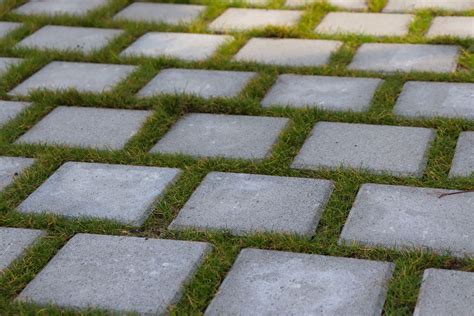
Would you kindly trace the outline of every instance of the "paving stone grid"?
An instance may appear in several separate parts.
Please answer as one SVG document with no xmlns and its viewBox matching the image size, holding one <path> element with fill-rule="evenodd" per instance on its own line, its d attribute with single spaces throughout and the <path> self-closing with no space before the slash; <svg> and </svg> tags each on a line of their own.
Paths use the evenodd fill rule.
<svg viewBox="0 0 474 316">
<path fill-rule="evenodd" d="M 78 0 L 0 0 L 0 289 L 0 310 L 7 315 L 61 312 L 63 308 L 78 314 L 105 310 L 109 312 L 147 314 L 326 314 L 394 315 L 471 314 L 474 295 L 474 151 L 474 2 L 470 0 L 325 0 L 168 1 Z"/>
</svg>

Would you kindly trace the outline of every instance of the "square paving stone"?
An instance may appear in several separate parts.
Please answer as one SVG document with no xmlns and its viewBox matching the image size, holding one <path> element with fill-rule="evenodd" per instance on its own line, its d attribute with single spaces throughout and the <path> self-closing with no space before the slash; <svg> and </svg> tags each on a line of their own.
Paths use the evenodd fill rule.
<svg viewBox="0 0 474 316">
<path fill-rule="evenodd" d="M 223 44 L 233 39 L 233 37 L 225 35 L 200 34 L 184 33 L 175 33 L 151 32 L 145 34 L 136 41 L 121 53 L 121 56 L 125 56 L 138 57 L 142 56 L 149 57 L 168 57 L 177 58 L 189 61 L 201 61 L 210 58 L 217 50 Z"/>
<path fill-rule="evenodd" d="M 355 259 L 255 249 L 242 250 L 215 297 L 204 314 L 209 315 L 377 315 L 381 314 L 387 291 L 387 285 L 391 277 L 394 267 L 392 263 Z"/>
<path fill-rule="evenodd" d="M 417 305 L 413 316 L 451 315 L 463 315 L 467 316 L 472 315 L 472 309 L 474 305 L 474 272 L 469 272 L 438 269 L 428 269 L 424 271 L 423 280 L 419 296 Z"/>
<path fill-rule="evenodd" d="M 4 37 L 10 33 L 11 32 L 21 27 L 22 25 L 22 23 L 0 21 L 0 38 Z"/>
<path fill-rule="evenodd" d="M 213 172 L 209 173 L 168 228 L 180 230 L 190 229 L 207 230 L 227 230 L 236 235 L 243 235 L 261 232 L 285 233 L 306 236 L 314 235 L 317 224 L 332 191 L 332 181 L 312 179 L 229 173 Z"/>
<path fill-rule="evenodd" d="M 199 5 L 187 5 L 179 4 L 137 2 L 130 5 L 113 17 L 116 20 L 126 20 L 138 22 L 149 22 L 173 24 L 190 23 L 197 19 L 204 11 L 206 7 Z"/>
<path fill-rule="evenodd" d="M 115 165 L 92 163 L 67 162 L 63 165 L 35 191 L 24 201 L 19 205 L 18 210 L 23 213 L 49 213 L 74 218 L 84 217 L 113 220 L 124 224 L 140 226 L 144 223 L 156 201 L 163 195 L 169 185 L 178 177 L 179 169 L 123 165 Z"/>
<path fill-rule="evenodd" d="M 22 63 L 22 59 L 18 58 L 0 57 L 0 76 L 6 73 L 10 68 L 11 67 L 18 65 L 21 61 Z"/>
<path fill-rule="evenodd" d="M 20 48 L 40 49 L 44 50 L 79 51 L 85 53 L 90 53 L 95 50 L 99 50 L 105 47 L 112 40 L 124 32 L 121 30 L 96 28 L 74 27 L 46 25 L 31 35 L 19 42 L 16 46 Z"/>
<path fill-rule="evenodd" d="M 428 37 L 432 38 L 440 36 L 450 36 L 462 38 L 474 38 L 474 17 L 435 17 L 426 35 Z"/>
<path fill-rule="evenodd" d="M 325 168 L 333 170 L 339 168 L 351 168 L 378 174 L 387 173 L 396 176 L 403 176 L 422 177 L 426 165 L 428 150 L 435 136 L 435 131 L 431 129 L 410 127 L 374 125 L 324 122 L 318 122 L 314 128 L 291 166 L 298 169 L 314 169 Z"/>
<path fill-rule="evenodd" d="M 340 237 L 340 243 L 356 242 L 365 245 L 402 249 L 425 248 L 442 253 L 448 251 L 457 256 L 474 256 L 474 212 L 474 193 L 467 193 L 444 196 L 442 195 L 458 192 L 451 190 L 372 184 L 364 184 L 361 188 Z"/>
<path fill-rule="evenodd" d="M 118 150 L 122 149 L 125 145 L 138 131 L 141 128 L 147 117 L 151 115 L 152 111 L 77 107 L 67 107 L 61 106 L 56 108 L 37 124 L 17 140 L 17 143 L 40 144 L 75 146 L 84 148 L 109 149 Z"/>
<path fill-rule="evenodd" d="M 13 261 L 21 257 L 27 248 L 34 244 L 37 239 L 45 233 L 41 231 L 29 229 L 15 228 L 0 227 L 0 277 L 2 272 L 2 271 L 6 269 Z"/>
<path fill-rule="evenodd" d="M 454 158 L 450 172 L 450 177 L 465 177 L 474 176 L 474 132 L 465 132 L 461 133 L 458 141 Z"/>
<path fill-rule="evenodd" d="M 315 31 L 318 33 L 329 34 L 359 34 L 377 36 L 404 36 L 408 34 L 409 25 L 414 20 L 414 15 L 404 14 L 363 13 L 339 12 L 329 12 L 324 18 L 321 23 L 317 26 Z"/>
<path fill-rule="evenodd" d="M 340 41 L 326 40 L 290 39 L 257 38 L 252 38 L 235 56 L 233 60 L 247 62 L 254 62 L 268 64 L 290 66 L 320 66 L 328 63 L 330 58 L 331 54 L 338 50 L 342 44 Z"/>
<path fill-rule="evenodd" d="M 31 103 L 25 102 L 4 101 L 0 100 L 0 127 L 1 127 L 9 121 L 14 118 L 20 113 L 24 110 L 31 105 Z"/>
<path fill-rule="evenodd" d="M 0 157 L 0 190 L 2 190 L 13 182 L 16 176 L 23 172 L 26 168 L 30 167 L 36 160 L 31 158 L 15 157 Z"/>
<path fill-rule="evenodd" d="M 204 114 L 192 113 L 185 116 L 174 125 L 171 129 L 151 150 L 152 153 L 175 154 L 181 154 L 200 157 L 217 157 L 241 159 L 251 159 L 256 160 L 263 159 L 269 156 L 281 133 L 290 120 L 286 118 L 233 115 Z"/>
<path fill-rule="evenodd" d="M 107 4 L 107 0 L 29 0 L 28 2 L 13 11 L 15 13 L 27 15 L 54 15 L 67 14 L 72 15 L 83 16 L 94 10 Z"/>
<path fill-rule="evenodd" d="M 285 74 L 279 76 L 277 81 L 261 102 L 264 107 L 268 107 L 273 105 L 293 107 L 295 108 L 312 107 L 328 110 L 337 111 L 349 110 L 357 112 L 366 111 L 369 107 L 373 96 L 376 90 L 383 80 L 379 79 L 369 78 L 333 77 L 323 76 L 308 76 Z"/>
<path fill-rule="evenodd" d="M 12 96 L 25 96 L 36 90 L 43 89 L 57 91 L 62 91 L 70 89 L 75 89 L 80 92 L 91 93 L 99 93 L 111 91 L 118 83 L 122 81 L 133 72 L 137 66 L 88 63 L 70 62 L 51 62 L 12 90 L 8 94 Z"/>
<path fill-rule="evenodd" d="M 421 82 L 413 81 L 405 83 L 401 94 L 398 99 L 394 108 L 394 113 L 400 116 L 412 118 L 421 118 L 444 117 L 451 118 L 474 119 L 474 84 L 468 83 L 429 82 Z"/>
<path fill-rule="evenodd" d="M 362 10 L 367 8 L 368 7 L 367 2 L 366 0 L 326 0 L 326 2 L 332 5 L 342 8 L 349 9 Z M 318 0 L 286 0 L 285 5 L 289 7 L 295 7 L 302 6 L 319 2 Z"/>
<path fill-rule="evenodd" d="M 462 11 L 474 9 L 474 1 L 470 0 L 447 0 L 443 1 L 437 0 L 388 0 L 387 4 L 383 10 L 383 12 L 411 12 L 416 10 L 425 9 L 441 9 L 453 11 Z"/>
<path fill-rule="evenodd" d="M 210 243 L 131 237 L 77 234 L 66 244 L 48 264 L 19 295 L 17 300 L 31 302 L 41 305 L 53 304 L 61 307 L 79 309 L 98 308 L 121 314 L 133 312 L 143 315 L 165 315 L 170 305 L 177 303 L 181 296 L 184 285 L 189 282 L 211 249 Z"/>
<path fill-rule="evenodd" d="M 138 92 L 137 96 L 148 97 L 164 94 L 188 94 L 198 96 L 203 98 L 222 97 L 234 97 L 238 95 L 249 82 L 253 78 L 257 75 L 253 72 L 222 71 L 204 70 L 182 69 L 164 69 L 154 79 Z"/>
</svg>

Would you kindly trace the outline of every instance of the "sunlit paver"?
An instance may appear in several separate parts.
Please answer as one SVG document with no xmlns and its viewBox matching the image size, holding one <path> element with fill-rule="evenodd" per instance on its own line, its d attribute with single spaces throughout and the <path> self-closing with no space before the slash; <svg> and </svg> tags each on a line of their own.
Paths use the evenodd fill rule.
<svg viewBox="0 0 474 316">
<path fill-rule="evenodd" d="M 149 22 L 173 24 L 189 23 L 197 19 L 204 11 L 206 7 L 199 5 L 176 4 L 168 3 L 158 3 L 134 2 L 114 16 L 114 19 L 119 20 L 126 20 L 140 22 Z"/>
<path fill-rule="evenodd" d="M 16 176 L 20 175 L 24 170 L 32 165 L 36 160 L 31 158 L 17 157 L 8 157 L 2 156 L 4 157 L 0 157 L 0 190 L 3 190 L 7 186 L 12 183 Z"/>
<path fill-rule="evenodd" d="M 341 8 L 348 9 L 362 10 L 367 8 L 367 0 L 326 0 L 326 2 L 330 4 Z M 303 6 L 309 4 L 317 3 L 320 0 L 286 0 L 285 5 L 290 7 L 294 7 Z"/>
<path fill-rule="evenodd" d="M 474 9 L 474 1 L 470 0 L 389 0 L 382 12 L 411 12 L 415 10 L 426 9 L 441 9 L 453 11 L 462 11 Z"/>
<path fill-rule="evenodd" d="M 465 177 L 474 176 L 474 132 L 462 132 L 459 137 L 454 158 L 450 172 L 450 177 Z"/>
<path fill-rule="evenodd" d="M 40 236 L 44 234 L 42 231 L 29 229 L 15 228 L 0 227 L 0 277 L 3 270 L 7 268 L 13 261 L 21 257 L 27 248 L 34 244 Z"/>
<path fill-rule="evenodd" d="M 426 36 L 431 38 L 441 36 L 450 36 L 462 38 L 474 38 L 474 17 L 466 17 L 458 16 L 456 17 L 435 17 L 426 35 Z"/>
<path fill-rule="evenodd" d="M 22 25 L 22 23 L 12 22 L 0 21 L 0 38 L 4 37 L 13 31 L 21 27 Z"/>
<path fill-rule="evenodd" d="M 9 68 L 17 65 L 22 62 L 22 59 L 18 58 L 4 57 L 0 57 L 0 76 L 6 73 L 9 69 Z"/>
<path fill-rule="evenodd" d="M 9 121 L 14 118 L 20 113 L 24 110 L 31 105 L 31 103 L 25 102 L 5 101 L 1 101 L 0 99 L 0 127 L 1 127 Z"/>
<path fill-rule="evenodd" d="M 13 12 L 21 14 L 30 15 L 55 15 L 66 14 L 78 16 L 83 16 L 92 11 L 106 5 L 108 1 L 106 0 L 29 0 L 28 2 L 13 11 Z"/>
</svg>

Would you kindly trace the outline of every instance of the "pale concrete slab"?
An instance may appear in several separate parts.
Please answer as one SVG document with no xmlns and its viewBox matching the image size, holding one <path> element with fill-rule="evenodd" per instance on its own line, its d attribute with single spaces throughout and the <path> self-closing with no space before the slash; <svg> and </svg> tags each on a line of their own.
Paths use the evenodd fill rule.
<svg viewBox="0 0 474 316">
<path fill-rule="evenodd" d="M 84 16 L 94 10 L 104 6 L 107 4 L 107 0 L 29 0 L 28 2 L 13 11 L 15 13 L 27 15 L 49 15 L 49 16 L 65 14 L 77 16 Z"/>
<path fill-rule="evenodd" d="M 315 126 L 293 163 L 291 167 L 299 169 L 316 169 L 325 168 L 333 170 L 340 168 L 351 168 L 378 174 L 387 173 L 396 176 L 422 177 L 427 161 L 427 155 L 431 144 L 435 136 L 435 131 L 431 129 L 410 127 L 324 122 L 319 122 Z"/>
<path fill-rule="evenodd" d="M 427 37 L 432 38 L 444 36 L 450 36 L 462 38 L 474 38 L 474 17 L 460 17 L 462 16 L 453 17 L 435 17 L 426 35 Z"/>
<path fill-rule="evenodd" d="M 121 314 L 133 312 L 142 315 L 165 315 L 170 305 L 177 303 L 181 296 L 184 285 L 189 282 L 211 249 L 211 245 L 207 243 L 146 238 L 81 234 L 77 234 L 66 244 L 48 264 L 19 295 L 17 300 L 35 303 L 41 305 L 53 304 L 61 307 L 79 309 L 98 308 Z"/>
<path fill-rule="evenodd" d="M 383 12 L 412 12 L 416 10 L 425 9 L 441 9 L 453 11 L 462 11 L 474 9 L 474 0 L 448 0 L 444 1 L 436 0 L 388 0 L 387 4 L 383 10 Z"/>
<path fill-rule="evenodd" d="M 343 111 L 348 110 L 356 112 L 366 111 L 369 107 L 373 96 L 375 92 L 383 80 L 376 78 L 328 77 L 330 76 L 309 76 L 285 74 L 279 76 L 278 79 L 262 101 L 262 106 L 269 107 L 274 105 L 298 108 L 311 107 L 334 111 Z"/>
<path fill-rule="evenodd" d="M 156 201 L 161 198 L 169 185 L 173 183 L 180 173 L 179 169 L 123 165 L 116 165 L 93 163 L 67 162 L 63 165 L 35 191 L 17 207 L 21 213 L 32 214 L 49 213 L 74 218 L 89 218 L 106 219 L 129 225 L 139 226 L 143 224 L 152 210 Z"/>
<path fill-rule="evenodd" d="M 242 0 L 243 3 L 253 5 L 259 6 L 260 5 L 267 5 L 269 2 L 269 0 Z"/>
<path fill-rule="evenodd" d="M 17 157 L 0 157 L 0 190 L 2 190 L 7 186 L 11 184 L 17 176 L 21 174 L 24 170 L 32 165 L 36 160 L 31 158 Z"/>
<path fill-rule="evenodd" d="M 43 231 L 30 229 L 14 228 L 0 227 L 0 277 L 2 272 L 2 271 L 6 269 L 12 262 L 20 258 L 24 254 L 25 250 L 34 244 L 44 233 Z"/>
<path fill-rule="evenodd" d="M 342 8 L 346 9 L 361 10 L 365 9 L 369 6 L 368 5 L 366 0 L 326 0 L 326 2 L 332 5 Z M 285 5 L 285 6 L 292 7 L 298 7 L 318 2 L 318 0 L 286 0 Z"/>
<path fill-rule="evenodd" d="M 474 257 L 474 232 L 472 228 L 474 224 L 474 193 L 467 193 L 444 196 L 442 195 L 460 191 L 439 189 L 373 184 L 364 184 L 361 188 L 340 237 L 340 244 L 355 242 L 364 245 L 403 249 L 428 249 L 440 253 L 450 252 L 454 256 L 465 257 Z"/>
<path fill-rule="evenodd" d="M 157 3 L 135 2 L 124 9 L 114 16 L 114 20 L 125 20 L 139 22 L 163 23 L 176 25 L 179 24 L 190 23 L 198 19 L 199 16 L 203 13 L 206 8 L 205 6 L 197 5 L 162 3 Z"/>
<path fill-rule="evenodd" d="M 329 62 L 331 54 L 338 50 L 343 43 L 339 41 L 327 40 L 289 39 L 261 38 L 252 38 L 235 56 L 233 60 L 245 62 L 254 62 L 273 65 L 294 66 L 319 66 L 327 64 Z"/>
<path fill-rule="evenodd" d="M 388 283 L 391 277 L 394 267 L 392 263 L 355 259 L 255 249 L 242 250 L 215 297 L 207 309 L 205 314 L 209 316 L 214 315 L 381 315 L 386 295 Z"/>
<path fill-rule="evenodd" d="M 181 154 L 199 157 L 211 157 L 215 158 L 220 157 L 226 158 L 259 160 L 268 157 L 271 153 L 273 147 L 278 140 L 280 134 L 289 122 L 288 118 L 254 116 L 232 115 L 206 114 L 193 113 L 186 115 L 174 125 L 170 131 L 152 148 L 151 153 L 176 154 Z"/>
<path fill-rule="evenodd" d="M 164 94 L 188 94 L 198 96 L 206 99 L 216 97 L 236 97 L 256 75 L 254 72 L 218 71 L 210 70 L 188 69 L 166 69 L 161 71 L 158 75 L 136 94 L 141 97 L 149 97 Z"/>
<path fill-rule="evenodd" d="M 19 28 L 22 27 L 23 24 L 22 23 L 12 22 L 0 21 L 0 38 L 2 38 L 6 36 L 10 33 Z"/>
<path fill-rule="evenodd" d="M 454 158 L 451 168 L 449 176 L 452 177 L 465 177 L 474 176 L 474 132 L 462 132 L 459 137 Z"/>
<path fill-rule="evenodd" d="M 325 180 L 259 175 L 211 172 L 203 181 L 170 225 L 169 229 L 180 230 L 192 229 L 203 230 L 227 230 L 236 235 L 246 235 L 260 232 L 295 234 L 303 236 L 313 236 L 320 217 L 332 191 L 333 185 L 331 181 Z"/>
<path fill-rule="evenodd" d="M 347 68 L 354 70 L 361 70 L 385 72 L 408 72 L 415 71 L 426 72 L 447 73 L 454 72 L 457 67 L 457 61 L 460 51 L 458 46 L 450 45 L 407 44 L 379 43 L 365 43 L 358 49 L 352 62 Z"/>
<path fill-rule="evenodd" d="M 22 59 L 18 58 L 2 57 L 0 57 L 0 76 L 6 73 L 10 68 L 19 64 L 22 62 Z"/>
<path fill-rule="evenodd" d="M 137 66 L 88 63 L 72 62 L 59 62 L 55 61 L 48 64 L 23 82 L 8 93 L 11 96 L 27 96 L 33 91 L 42 89 L 56 91 L 62 91 L 74 89 L 80 92 L 91 93 L 99 93 L 111 91 L 115 86 L 136 70 Z"/>
<path fill-rule="evenodd" d="M 86 107 L 69 107 L 61 106 L 56 108 L 37 124 L 18 139 L 16 143 L 59 145 L 74 146 L 85 148 L 91 148 L 107 150 L 118 150 L 123 149 L 127 142 L 137 133 L 144 123 L 147 118 L 152 114 L 152 111 L 98 108 Z"/>
<path fill-rule="evenodd" d="M 14 118 L 23 111 L 30 106 L 31 106 L 31 103 L 27 102 L 26 102 L 4 101 L 0 100 L 0 128 L 4 125 L 9 121 Z"/>
</svg>

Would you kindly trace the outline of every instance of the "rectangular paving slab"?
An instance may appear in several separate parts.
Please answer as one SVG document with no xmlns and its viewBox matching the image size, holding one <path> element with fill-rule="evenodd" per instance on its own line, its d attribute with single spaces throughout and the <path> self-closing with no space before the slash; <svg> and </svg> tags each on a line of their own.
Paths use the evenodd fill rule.
<svg viewBox="0 0 474 316">
<path fill-rule="evenodd" d="M 181 154 L 199 157 L 217 157 L 241 159 L 248 159 L 257 160 L 266 158 L 270 155 L 274 145 L 277 141 L 280 134 L 289 122 L 287 118 L 255 116 L 208 114 L 203 114 L 194 113 L 186 115 L 174 125 L 171 129 L 151 150 L 152 153 L 177 154 Z"/>
<path fill-rule="evenodd" d="M 4 125 L 9 121 L 14 118 L 20 113 L 30 106 L 31 106 L 31 103 L 27 102 L 26 102 L 4 101 L 0 100 L 0 128 Z"/>
<path fill-rule="evenodd" d="M 14 228 L 0 227 L 0 277 L 3 271 L 14 261 L 18 259 L 22 256 L 26 249 L 33 245 L 38 238 L 44 234 L 44 232 L 39 230 L 26 229 L 18 228 Z"/>
<path fill-rule="evenodd" d="M 164 94 L 189 94 L 208 99 L 214 97 L 236 97 L 256 74 L 255 72 L 218 71 L 212 70 L 188 69 L 166 69 L 161 71 L 155 78 L 136 94 L 142 97 L 149 97 Z"/>
<path fill-rule="evenodd" d="M 452 164 L 449 176 L 452 177 L 465 177 L 474 176 L 474 132 L 462 132 L 459 137 L 454 158 Z"/>
<path fill-rule="evenodd" d="M 396 176 L 403 176 L 422 177 L 427 161 L 427 154 L 435 135 L 435 130 L 424 128 L 362 124 L 319 122 L 315 126 L 293 163 L 291 167 L 299 169 L 326 169 L 351 168 L 378 174 L 386 173 Z"/>
<path fill-rule="evenodd" d="M 426 118 L 439 117 L 469 119 L 474 119 L 474 84 L 470 83 L 427 82 L 410 81 L 405 84 L 401 94 L 398 99 L 394 108 L 394 113 L 397 115 L 410 118 Z"/>
<path fill-rule="evenodd" d="M 348 110 L 356 112 L 366 111 L 369 107 L 373 96 L 376 90 L 383 81 L 377 78 L 363 78 L 341 77 L 317 76 L 309 76 L 286 74 L 278 76 L 278 79 L 262 101 L 262 105 L 265 107 L 276 105 L 298 108 L 311 107 L 334 111 L 343 111 Z"/>
<path fill-rule="evenodd" d="M 452 255 L 461 257 L 465 256 L 470 257 L 474 256 L 474 194 L 468 192 L 460 194 L 445 195 L 458 192 L 453 190 L 372 184 L 364 184 L 361 188 L 340 237 L 340 243 L 350 243 L 355 242 L 365 245 L 404 249 L 424 248 L 441 253 L 449 251 Z"/>
<path fill-rule="evenodd" d="M 82 234 L 77 234 L 58 252 L 48 264 L 26 287 L 18 296 L 17 300 L 43 305 L 53 304 L 61 307 L 77 309 L 86 309 L 90 308 L 103 309 L 115 314 L 136 313 L 143 315 L 166 315 L 169 306 L 178 302 L 184 287 L 191 279 L 211 248 L 210 244 L 199 242 L 129 237 Z"/>
<path fill-rule="evenodd" d="M 22 62 L 22 59 L 18 58 L 4 57 L 0 57 L 0 76 L 6 73 L 10 68 L 19 64 Z"/>
<path fill-rule="evenodd" d="M 13 11 L 15 13 L 27 15 L 58 15 L 65 14 L 77 16 L 83 16 L 94 10 L 106 5 L 108 1 L 106 0 L 29 0 L 28 2 Z"/>
<path fill-rule="evenodd" d="M 368 7 L 367 2 L 366 0 L 326 0 L 326 2 L 330 4 L 341 8 L 348 9 L 362 10 L 367 8 Z M 291 7 L 295 7 L 302 6 L 315 3 L 320 2 L 319 0 L 286 0 L 285 5 L 286 6 Z"/>
<path fill-rule="evenodd" d="M 16 143 L 59 145 L 75 146 L 84 148 L 109 149 L 117 150 L 122 149 L 126 144 L 138 131 L 142 126 L 147 118 L 153 113 L 151 111 L 79 107 L 67 107 L 61 106 L 56 108 L 37 124 L 18 139 Z"/>
<path fill-rule="evenodd" d="M 443 36 L 449 36 L 463 38 L 474 38 L 474 17 L 459 17 L 435 17 L 426 35 L 427 37 L 432 38 Z"/>
<path fill-rule="evenodd" d="M 2 190 L 7 186 L 11 184 L 17 176 L 21 174 L 24 170 L 32 165 L 36 160 L 31 158 L 17 157 L 0 157 L 0 190 Z"/>
<path fill-rule="evenodd" d="M 391 277 L 394 267 L 392 263 L 346 258 L 254 249 L 243 249 L 239 255 L 232 268 L 226 277 L 215 297 L 207 309 L 205 315 L 359 315 L 381 315 L 387 291 L 387 285 Z"/>
<path fill-rule="evenodd" d="M 26 96 L 36 90 L 42 89 L 56 91 L 62 91 L 74 89 L 80 92 L 91 93 L 99 93 L 111 91 L 115 86 L 136 70 L 137 66 L 123 65 L 103 64 L 72 62 L 61 62 L 55 61 L 48 64 L 23 82 L 8 93 L 11 96 Z"/>
<path fill-rule="evenodd" d="M 10 22 L 0 21 L 0 38 L 2 38 L 6 36 L 10 33 L 19 28 L 24 24 L 15 22 Z"/>
<path fill-rule="evenodd" d="M 428 269 L 424 271 L 422 284 L 416 308 L 413 316 L 449 315 L 463 315 L 467 316 L 472 314 L 472 309 L 474 305 L 474 272 L 469 272 L 439 269 Z"/>
<path fill-rule="evenodd" d="M 179 230 L 193 229 L 202 230 L 227 230 L 236 235 L 243 235 L 261 232 L 286 233 L 307 236 L 314 235 L 317 224 L 332 191 L 332 181 L 324 180 L 231 173 L 213 172 L 209 173 L 168 228 Z"/>
<path fill-rule="evenodd" d="M 275 65 L 292 66 L 319 66 L 328 64 L 331 54 L 338 50 L 343 43 L 339 41 L 327 40 L 291 39 L 259 38 L 253 38 L 247 42 L 243 48 L 235 55 L 234 60 L 244 62 L 252 62 Z"/>
<path fill-rule="evenodd" d="M 49 213 L 74 218 L 93 218 L 113 220 L 123 224 L 140 226 L 145 222 L 155 203 L 164 193 L 169 185 L 173 183 L 180 173 L 179 169 L 123 165 L 116 165 L 93 163 L 68 162 L 63 165 L 35 191 L 24 201 L 18 206 L 18 210 L 23 213 L 32 214 Z"/>
<path fill-rule="evenodd" d="M 405 44 L 381 43 L 365 43 L 358 49 L 354 58 L 348 68 L 354 70 L 360 70 L 386 72 L 409 72 L 413 71 L 426 72 L 447 73 L 454 72 L 457 67 L 457 61 L 459 54 L 459 47 L 452 45 Z"/>
<path fill-rule="evenodd" d="M 433 0 L 388 0 L 387 4 L 383 10 L 383 12 L 411 12 L 416 10 L 425 9 L 441 9 L 453 11 L 462 11 L 474 9 L 474 2 L 471 0 L 451 0 L 447 1 Z"/>
<path fill-rule="evenodd" d="M 84 53 L 90 53 L 103 48 L 108 45 L 111 41 L 123 33 L 123 30 L 94 28 L 58 26 L 48 25 L 43 27 L 31 35 L 25 38 L 16 45 L 16 47 L 21 48 L 48 50 L 73 51 L 78 51 Z"/>
</svg>

